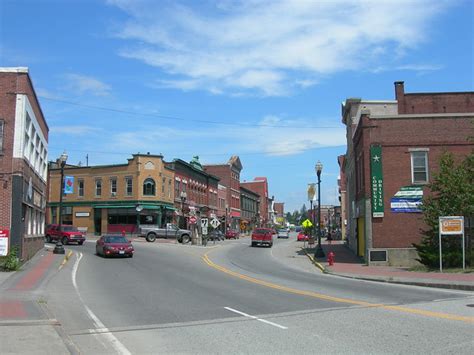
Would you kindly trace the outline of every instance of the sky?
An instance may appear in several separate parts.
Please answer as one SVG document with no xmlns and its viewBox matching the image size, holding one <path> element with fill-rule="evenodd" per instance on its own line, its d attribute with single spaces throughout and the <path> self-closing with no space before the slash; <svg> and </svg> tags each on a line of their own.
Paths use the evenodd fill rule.
<svg viewBox="0 0 474 355">
<path fill-rule="evenodd" d="M 316 182 L 315 164 L 319 161 L 323 164 L 321 179 L 321 204 L 338 205 L 337 179 L 339 175 L 338 156 L 346 152 L 345 127 L 341 121 L 341 104 L 348 98 L 357 97 L 369 100 L 395 100 L 394 81 L 405 81 L 405 92 L 474 91 L 474 48 L 473 43 L 474 1 L 464 0 L 350 0 L 314 1 L 306 0 L 193 1 L 136 0 L 0 0 L 0 67 L 27 67 L 49 128 L 49 160 L 55 160 L 65 150 L 69 156 L 68 163 L 85 165 L 87 155 L 89 165 L 122 164 L 135 153 L 163 154 L 166 162 L 178 158 L 189 162 L 196 154 L 203 165 L 225 163 L 234 155 L 238 155 L 242 163 L 241 182 L 264 176 L 268 178 L 270 196 L 285 204 L 285 212 L 292 212 L 307 204 L 307 184 Z"/>
</svg>

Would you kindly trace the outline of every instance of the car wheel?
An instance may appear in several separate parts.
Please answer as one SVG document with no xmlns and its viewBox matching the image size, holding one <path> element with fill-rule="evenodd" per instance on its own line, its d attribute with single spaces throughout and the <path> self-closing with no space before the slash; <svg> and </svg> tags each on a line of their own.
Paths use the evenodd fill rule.
<svg viewBox="0 0 474 355">
<path fill-rule="evenodd" d="M 149 242 L 154 242 L 156 239 L 156 234 L 154 233 L 150 233 L 146 236 L 146 240 Z"/>
<path fill-rule="evenodd" d="M 183 244 L 186 244 L 190 242 L 190 236 L 188 234 L 184 234 L 183 236 L 182 234 L 181 240 Z"/>
<path fill-rule="evenodd" d="M 130 254 L 129 257 L 132 258 L 133 258 L 133 254 Z"/>
<path fill-rule="evenodd" d="M 251 247 L 255 247 L 256 245 L 253 241 L 251 244 Z"/>
<path fill-rule="evenodd" d="M 62 240 L 62 244 L 64 245 L 68 245 L 68 238 L 67 237 L 63 237 Z"/>
<path fill-rule="evenodd" d="M 78 245 L 83 245 L 84 242 L 80 241 L 82 242 L 78 242 Z"/>
</svg>

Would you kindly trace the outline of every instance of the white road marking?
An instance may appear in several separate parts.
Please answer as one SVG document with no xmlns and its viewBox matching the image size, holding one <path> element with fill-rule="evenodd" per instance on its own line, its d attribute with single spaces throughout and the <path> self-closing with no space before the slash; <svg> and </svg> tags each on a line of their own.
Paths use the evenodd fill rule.
<svg viewBox="0 0 474 355">
<path fill-rule="evenodd" d="M 79 263 L 82 258 L 83 254 L 79 252 L 78 257 L 74 265 L 72 273 L 72 279 L 73 285 L 77 293 L 89 316 L 93 321 L 96 328 L 95 332 L 100 331 L 100 336 L 103 336 L 107 341 L 111 343 L 117 354 L 131 354 L 131 352 L 118 340 L 100 320 L 91 310 L 84 302 L 81 296 L 77 285 L 76 278 Z"/>
<path fill-rule="evenodd" d="M 271 322 L 264 319 L 259 318 L 255 316 L 250 315 L 240 311 L 233 309 L 229 307 L 223 307 L 226 309 L 230 311 L 241 315 L 249 318 L 254 319 L 267 324 L 277 327 L 281 329 L 288 329 L 287 327 L 280 325 L 276 323 Z"/>
</svg>

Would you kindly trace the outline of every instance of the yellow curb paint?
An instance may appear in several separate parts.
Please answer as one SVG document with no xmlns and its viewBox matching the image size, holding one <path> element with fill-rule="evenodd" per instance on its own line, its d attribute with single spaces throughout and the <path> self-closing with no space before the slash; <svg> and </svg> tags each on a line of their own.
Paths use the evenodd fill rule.
<svg viewBox="0 0 474 355">
<path fill-rule="evenodd" d="M 314 265 L 320 269 L 323 273 L 327 271 L 326 270 L 324 266 L 318 262 L 316 260 L 313 256 L 306 252 L 306 251 L 303 247 L 302 249 L 305 253 L 307 257 L 311 260 Z"/>
<path fill-rule="evenodd" d="M 63 260 L 60 265 L 59 268 L 60 269 L 64 266 L 69 259 L 73 253 L 71 250 L 64 256 Z"/>
<path fill-rule="evenodd" d="M 324 300 L 367 307 L 379 308 L 401 312 L 426 316 L 428 317 L 446 319 L 474 323 L 474 317 L 467 317 L 435 312 L 428 311 L 398 306 L 392 306 L 381 304 L 377 304 L 356 300 L 331 296 L 311 291 L 300 290 L 284 286 L 261 280 L 235 272 L 216 264 L 209 259 L 208 254 L 211 252 L 207 252 L 202 258 L 206 264 L 215 269 L 237 278 L 267 287 L 294 294 L 316 298 Z"/>
</svg>

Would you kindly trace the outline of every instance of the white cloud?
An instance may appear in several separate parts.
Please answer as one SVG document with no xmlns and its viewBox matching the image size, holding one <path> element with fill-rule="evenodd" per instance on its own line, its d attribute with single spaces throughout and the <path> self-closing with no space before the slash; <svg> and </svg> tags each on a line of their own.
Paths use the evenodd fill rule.
<svg viewBox="0 0 474 355">
<path fill-rule="evenodd" d="M 83 135 L 87 135 L 101 131 L 98 128 L 89 126 L 61 126 L 53 125 L 50 129 L 50 133 L 57 134 L 76 135 L 80 136 Z"/>
<path fill-rule="evenodd" d="M 450 1 L 410 0 L 337 0 L 329 1 L 259 0 L 232 2 L 191 3 L 187 6 L 179 4 L 147 1 L 109 0 L 109 4 L 117 6 L 131 16 L 121 27 L 118 37 L 128 41 L 127 47 L 121 49 L 120 54 L 125 57 L 139 60 L 161 69 L 169 75 L 178 75 L 181 79 L 166 82 L 172 87 L 189 89 L 203 89 L 234 94 L 248 91 L 269 96 L 288 95 L 293 89 L 314 85 L 320 76 L 341 71 L 373 68 L 416 47 L 427 39 L 429 26 L 432 19 L 448 5 Z"/>
<path fill-rule="evenodd" d="M 82 95 L 82 94 L 89 93 L 95 96 L 106 96 L 110 94 L 111 88 L 110 86 L 95 78 L 88 76 L 77 74 L 70 73 L 65 75 L 65 77 L 68 81 L 68 88 Z"/>
</svg>

